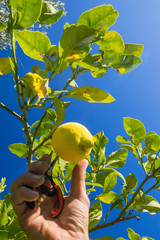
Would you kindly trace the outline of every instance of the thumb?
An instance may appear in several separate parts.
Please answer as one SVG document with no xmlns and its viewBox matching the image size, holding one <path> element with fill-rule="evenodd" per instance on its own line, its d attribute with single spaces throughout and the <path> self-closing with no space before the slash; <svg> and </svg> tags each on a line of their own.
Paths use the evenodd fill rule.
<svg viewBox="0 0 160 240">
<path fill-rule="evenodd" d="M 88 198 L 86 192 L 85 180 L 86 176 L 86 169 L 88 165 L 88 161 L 85 159 L 80 161 L 76 164 L 76 165 L 73 170 L 71 184 L 71 197 L 77 198 L 78 199 L 85 203 L 86 203 L 86 199 L 88 202 Z"/>
</svg>

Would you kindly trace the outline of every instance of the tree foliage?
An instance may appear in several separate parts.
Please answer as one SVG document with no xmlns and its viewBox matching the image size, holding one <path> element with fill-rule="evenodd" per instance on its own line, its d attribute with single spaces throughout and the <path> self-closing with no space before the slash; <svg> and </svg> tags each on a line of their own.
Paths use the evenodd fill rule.
<svg viewBox="0 0 160 240">
<path fill-rule="evenodd" d="M 143 51 L 143 46 L 139 44 L 124 43 L 120 34 L 109 29 L 116 21 L 119 13 L 110 5 L 102 5 L 89 10 L 81 14 L 81 15 L 75 24 L 66 23 L 61 37 L 57 46 L 52 44 L 48 36 L 40 31 L 34 31 L 30 29 L 35 23 L 43 25 L 50 24 L 55 24 L 62 16 L 64 12 L 64 8 L 58 8 L 47 1 L 37 0 L 28 1 L 26 0 L 10 0 L 8 6 L 9 16 L 8 25 L 0 21 L 0 31 L 8 31 L 11 41 L 11 45 L 12 57 L 4 58 L 0 58 L 0 75 L 8 74 L 12 75 L 15 86 L 19 108 L 22 114 L 20 115 L 0 102 L 0 107 L 6 110 L 20 121 L 23 125 L 23 129 L 22 133 L 25 134 L 26 143 L 14 143 L 9 146 L 9 150 L 14 154 L 22 158 L 26 158 L 28 165 L 33 161 L 37 160 L 44 154 L 52 152 L 51 137 L 55 130 L 65 120 L 65 111 L 68 111 L 68 107 L 75 98 L 84 101 L 96 103 L 109 103 L 115 100 L 114 97 L 102 89 L 91 86 L 83 86 L 79 87 L 77 80 L 78 76 L 87 72 L 91 72 L 91 77 L 100 78 L 106 73 L 109 68 L 115 69 L 120 74 L 124 74 L 129 72 L 136 68 L 142 61 L 140 57 Z M 160 175 L 160 161 L 159 157 L 160 141 L 159 136 L 154 132 L 147 133 L 142 122 L 136 119 L 127 117 L 123 119 L 125 132 L 129 137 L 117 136 L 118 149 L 106 156 L 105 151 L 108 140 L 102 131 L 98 133 L 94 136 L 94 145 L 92 149 L 91 154 L 88 158 L 89 165 L 89 169 L 86 175 L 86 182 L 87 192 L 91 200 L 89 228 L 90 233 L 100 229 L 109 227 L 120 222 L 126 221 L 134 218 L 139 220 L 139 215 L 145 212 L 151 214 L 155 214 L 160 211 L 160 204 L 151 194 L 152 189 L 159 189 Z M 3 200 L 0 200 L 0 239 L 27 239 L 24 233 L 19 227 L 16 216 L 9 201 L 10 195 L 5 193 Z M 54 169 L 53 176 L 61 187 L 63 192 L 68 196 L 70 191 L 66 188 L 66 183 L 70 181 L 73 168 L 76 164 L 66 162 L 59 158 Z M 123 167 L 126 163 L 129 152 L 135 157 L 135 164 L 140 164 L 145 174 L 143 181 L 139 182 L 134 174 L 130 173 L 127 177 L 123 176 L 119 169 Z M 37 62 L 28 73 L 19 78 L 19 67 L 17 63 L 16 46 L 19 46 L 28 57 L 33 59 Z M 56 75 L 61 73 L 69 67 L 71 75 L 66 81 L 66 85 L 60 89 L 50 89 L 50 82 L 56 79 Z M 28 119 L 28 115 L 40 109 L 44 110 L 42 116 L 30 126 Z M 131 240 L 152 240 L 152 238 L 141 237 L 130 228 L 128 230 L 128 238 Z M 115 209 L 118 214 L 116 218 L 108 222 L 108 216 L 112 217 L 112 213 Z M 0 184 L 0 192 L 3 192 L 5 187 L 5 179 L 3 178 Z M 114 238 L 105 235 L 97 240 L 114 240 Z M 147 188 L 147 183 L 150 179 L 154 179 L 154 184 Z M 99 50 L 93 53 L 92 47 L 94 45 L 98 46 Z M 38 65 L 39 61 L 43 62 L 43 68 Z M 121 237 L 116 240 L 126 240 Z M 68 91 L 68 87 L 73 88 Z M 147 190 L 143 190 L 144 185 Z M 107 205 L 108 211 L 105 211 Z"/>
</svg>

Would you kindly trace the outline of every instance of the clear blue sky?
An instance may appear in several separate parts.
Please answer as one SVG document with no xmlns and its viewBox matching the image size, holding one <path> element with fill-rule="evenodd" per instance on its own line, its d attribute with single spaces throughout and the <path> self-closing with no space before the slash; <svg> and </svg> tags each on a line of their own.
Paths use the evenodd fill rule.
<svg viewBox="0 0 160 240">
<path fill-rule="evenodd" d="M 117 135 L 121 135 L 126 136 L 123 127 L 123 117 L 129 117 L 136 118 L 142 121 L 146 128 L 147 132 L 154 131 L 160 135 L 159 125 L 160 111 L 159 105 L 160 87 L 160 78 L 159 63 L 160 49 L 159 45 L 160 33 L 160 29 L 159 25 L 160 21 L 160 0 L 149 1 L 143 0 L 123 0 L 119 1 L 103 0 L 83 0 L 79 1 L 75 0 L 69 1 L 66 0 L 66 7 L 67 15 L 58 22 L 49 33 L 52 44 L 57 44 L 62 33 L 64 22 L 75 23 L 81 13 L 93 7 L 103 4 L 112 4 L 115 9 L 119 11 L 119 16 L 115 25 L 110 28 L 120 33 L 125 43 L 140 43 L 144 45 L 144 51 L 142 57 L 143 63 L 136 69 L 130 73 L 124 75 L 120 75 L 113 70 L 109 70 L 107 74 L 100 79 L 93 78 L 90 74 L 86 74 L 78 78 L 77 82 L 79 86 L 90 85 L 98 87 L 107 91 L 116 98 L 115 102 L 108 104 L 91 104 L 76 100 L 72 104 L 66 114 L 65 122 L 72 121 L 83 123 L 91 131 L 93 135 L 103 130 L 109 141 L 107 151 L 107 155 L 118 149 L 117 143 L 115 139 Z M 8 192 L 10 183 L 27 169 L 25 160 L 17 157 L 9 152 L 8 147 L 9 143 L 24 142 L 22 135 L 22 127 L 16 119 L 0 108 L 1 162 L 0 177 L 7 177 L 7 185 L 6 192 Z M 140 221 L 134 220 L 122 223 L 105 230 L 101 230 L 91 235 L 92 237 L 109 236 L 116 238 L 121 237 L 127 238 L 127 228 L 130 227 L 142 236 L 147 236 L 159 240 L 160 218 L 160 212 L 156 215 L 152 216 L 147 213 L 142 216 Z M 1 76 L 0 100 L 18 112 L 17 101 L 15 100 L 16 94 L 14 88 L 14 83 L 10 75 Z M 131 172 L 137 174 L 139 182 L 143 178 L 143 174 L 136 160 L 129 154 L 126 166 L 122 171 L 125 177 Z M 23 56 L 22 51 L 18 48 L 18 56 L 22 63 L 20 73 L 21 77 L 26 73 L 31 71 L 31 65 L 39 63 Z M 58 75 L 50 87 L 63 88 L 66 79 L 70 77 L 68 70 L 62 76 Z M 37 111 L 30 116 L 31 123 L 38 120 L 41 111 Z M 0 57 L 4 57 L 10 55 L 10 51 L 0 51 Z M 160 202 L 160 197 L 155 191 L 154 195 Z"/>
</svg>

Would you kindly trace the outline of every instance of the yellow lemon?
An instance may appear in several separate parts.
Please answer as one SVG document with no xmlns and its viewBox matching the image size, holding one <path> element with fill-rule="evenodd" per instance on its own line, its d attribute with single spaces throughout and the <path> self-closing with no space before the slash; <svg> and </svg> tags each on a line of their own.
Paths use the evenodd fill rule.
<svg viewBox="0 0 160 240">
<path fill-rule="evenodd" d="M 87 157 L 90 153 L 94 142 L 93 143 L 93 138 L 91 134 L 87 128 L 80 124 L 75 122 L 69 122 L 63 124 L 57 128 L 52 137 L 52 145 L 54 150 L 58 156 L 64 160 L 71 162 L 77 162 Z"/>
</svg>

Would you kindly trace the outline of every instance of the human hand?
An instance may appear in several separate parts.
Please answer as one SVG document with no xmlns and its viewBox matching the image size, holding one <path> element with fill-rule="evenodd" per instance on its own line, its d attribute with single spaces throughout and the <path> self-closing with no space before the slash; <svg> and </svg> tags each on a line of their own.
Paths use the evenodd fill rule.
<svg viewBox="0 0 160 240">
<path fill-rule="evenodd" d="M 11 201 L 14 210 L 18 218 L 19 223 L 22 228 L 29 238 L 31 240 L 77 240 L 88 240 L 88 215 L 90 202 L 86 193 L 85 180 L 85 176 L 87 164 L 87 160 L 83 160 L 77 163 L 74 169 L 72 174 L 71 187 L 71 192 L 70 196 L 64 198 L 64 207 L 60 215 L 56 218 L 51 218 L 50 210 L 54 207 L 54 201 L 52 197 L 48 197 L 35 191 L 28 187 L 38 187 L 46 181 L 42 175 L 48 168 L 50 160 L 50 155 L 44 155 L 40 160 L 31 164 L 26 172 L 12 183 L 10 187 L 11 193 Z M 38 208 L 34 210 L 29 209 L 25 201 L 37 201 Z"/>
</svg>

